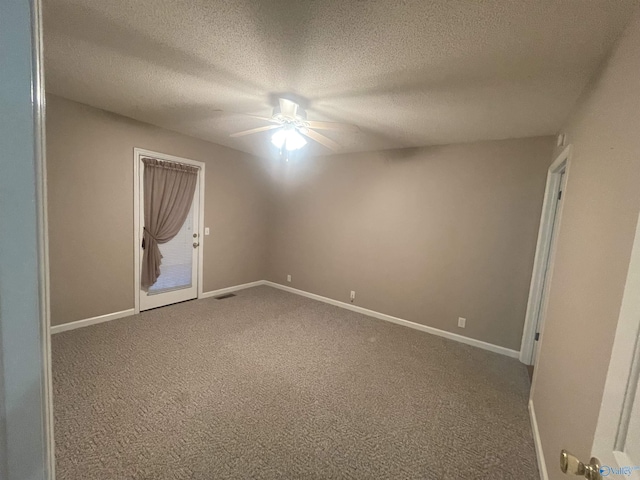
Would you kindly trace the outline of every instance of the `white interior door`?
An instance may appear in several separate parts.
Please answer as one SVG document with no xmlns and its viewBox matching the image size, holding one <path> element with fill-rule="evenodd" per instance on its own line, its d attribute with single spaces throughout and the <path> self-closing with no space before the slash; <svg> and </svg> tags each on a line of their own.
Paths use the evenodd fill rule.
<svg viewBox="0 0 640 480">
<path fill-rule="evenodd" d="M 639 386 L 640 360 L 640 218 L 636 232 L 619 319 L 594 441 L 592 451 L 592 455 L 601 461 L 600 472 L 603 478 L 622 478 L 640 480 L 640 395 Z"/>
<path fill-rule="evenodd" d="M 155 284 L 145 290 L 140 287 L 140 276 L 143 254 L 141 238 L 144 226 L 144 168 L 141 160 L 143 155 L 137 155 L 139 183 L 138 192 L 138 215 L 137 256 L 138 268 L 136 272 L 139 310 L 142 311 L 197 298 L 199 290 L 200 269 L 200 228 L 202 197 L 201 186 L 202 182 L 203 168 L 198 172 L 198 179 L 191 208 L 183 225 L 177 235 L 171 241 L 158 245 L 162 256 L 160 268 L 160 274 Z M 145 155 L 167 161 L 173 161 L 174 157 L 169 160 L 158 154 Z M 188 161 L 183 159 L 179 163 L 187 163 L 192 165 L 199 162 Z"/>
</svg>

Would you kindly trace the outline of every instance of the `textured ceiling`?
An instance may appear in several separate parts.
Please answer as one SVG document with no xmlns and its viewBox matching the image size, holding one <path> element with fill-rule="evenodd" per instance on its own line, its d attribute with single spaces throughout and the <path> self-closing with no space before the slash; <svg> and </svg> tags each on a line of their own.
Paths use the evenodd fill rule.
<svg viewBox="0 0 640 480">
<path fill-rule="evenodd" d="M 279 0 L 44 0 L 46 83 L 48 91 L 99 108 L 261 156 L 269 154 L 269 132 L 232 139 L 229 133 L 265 125 L 263 121 L 229 113 L 238 112 L 270 116 L 274 94 L 287 91 L 306 99 L 309 119 L 355 123 L 362 130 L 358 133 L 325 132 L 349 152 L 554 134 L 561 126 L 581 92 L 621 32 L 639 0 L 443 0 L 439 1 Z M 330 153 L 323 147 L 311 145 L 310 154 Z"/>
</svg>

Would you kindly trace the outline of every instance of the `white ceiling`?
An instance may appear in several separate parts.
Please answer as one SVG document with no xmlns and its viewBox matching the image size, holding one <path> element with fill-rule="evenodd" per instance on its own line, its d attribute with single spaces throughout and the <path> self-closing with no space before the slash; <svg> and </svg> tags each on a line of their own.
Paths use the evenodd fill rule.
<svg viewBox="0 0 640 480">
<path fill-rule="evenodd" d="M 274 93 L 291 92 L 308 100 L 308 119 L 356 123 L 362 130 L 358 133 L 325 132 L 349 152 L 553 134 L 559 130 L 581 92 L 621 32 L 639 0 L 382 0 L 378 1 L 340 0 L 44 0 L 46 86 L 52 93 L 139 120 L 262 156 L 269 152 L 269 132 L 233 139 L 228 134 L 266 124 L 262 121 L 228 113 L 237 112 L 270 116 Z M 310 153 L 327 154 L 326 148 L 313 145 Z"/>
</svg>

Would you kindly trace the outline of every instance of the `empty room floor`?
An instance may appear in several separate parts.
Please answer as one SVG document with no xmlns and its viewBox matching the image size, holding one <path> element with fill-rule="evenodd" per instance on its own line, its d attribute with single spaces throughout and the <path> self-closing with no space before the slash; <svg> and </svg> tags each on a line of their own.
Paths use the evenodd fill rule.
<svg viewBox="0 0 640 480">
<path fill-rule="evenodd" d="M 192 301 L 146 312 L 132 317 L 53 335 L 53 372 L 57 474 L 60 479 L 105 480 L 128 479 L 330 479 L 535 479 L 539 478 L 527 408 L 529 385 L 526 369 L 517 360 L 325 304 L 267 286 L 238 291 L 235 297 Z"/>
</svg>

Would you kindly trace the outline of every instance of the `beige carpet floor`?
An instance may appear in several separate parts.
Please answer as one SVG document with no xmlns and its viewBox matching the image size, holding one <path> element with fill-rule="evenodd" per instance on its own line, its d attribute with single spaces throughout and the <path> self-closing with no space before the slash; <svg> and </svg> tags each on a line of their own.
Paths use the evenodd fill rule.
<svg viewBox="0 0 640 480">
<path fill-rule="evenodd" d="M 236 297 L 223 300 L 209 299 L 183 303 L 115 321 L 53 335 L 53 364 L 57 471 L 59 480 L 183 479 L 539 479 L 527 409 L 529 382 L 525 367 L 516 360 L 355 313 L 272 288 L 263 286 L 238 292 Z"/>
</svg>

